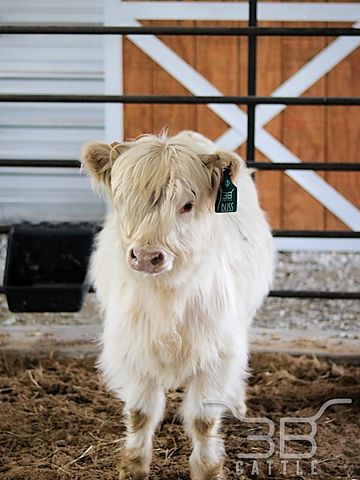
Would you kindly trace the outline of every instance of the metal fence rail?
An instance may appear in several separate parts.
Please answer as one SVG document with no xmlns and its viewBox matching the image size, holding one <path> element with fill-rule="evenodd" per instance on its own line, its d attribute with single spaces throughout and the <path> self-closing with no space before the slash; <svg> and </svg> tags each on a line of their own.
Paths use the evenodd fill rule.
<svg viewBox="0 0 360 480">
<path fill-rule="evenodd" d="M 329 231 L 307 230 L 273 230 L 272 233 L 273 237 L 278 238 L 286 238 L 290 237 L 295 238 L 329 238 L 356 239 L 360 238 L 360 232 L 356 231 L 339 231 L 335 230 Z M 0 227 L 0 234 L 8 234 L 9 231 L 12 225 L 8 224 L 2 224 Z M 97 231 L 100 231 L 102 227 L 100 224 L 96 224 Z"/>
<path fill-rule="evenodd" d="M 269 36 L 296 36 L 300 37 L 307 36 L 358 36 L 360 33 L 360 28 L 330 27 L 305 27 L 301 28 L 289 27 L 257 27 L 253 24 L 248 27 L 192 27 L 170 26 L 85 26 L 81 25 L 61 26 L 35 25 L 22 26 L 18 25 L 0 25 L 0 34 L 27 34 L 56 35 L 60 34 L 83 35 L 162 35 L 187 36 L 191 35 L 204 36 L 209 36 L 213 35 L 222 36 L 244 36 L 248 37 Z M 250 16 L 252 19 L 256 18 L 256 8 L 255 1 L 250 0 Z"/>
<path fill-rule="evenodd" d="M 248 161 L 247 165 L 257 170 L 270 171 L 302 170 L 325 171 L 360 171 L 360 163 L 350 163 L 352 162 L 341 163 L 331 162 L 333 163 L 312 162 L 290 163 L 274 163 L 266 162 Z M 28 159 L 24 160 L 14 159 L 0 159 L 0 167 L 24 167 L 47 168 L 79 168 L 81 165 L 79 160 L 47 159 Z"/>
<path fill-rule="evenodd" d="M 313 291 L 307 290 L 306 291 L 300 290 L 271 290 L 268 295 L 269 297 L 276 298 L 286 298 L 309 299 L 338 300 L 360 300 L 360 292 L 338 291 L 321 291 L 317 290 Z M 4 289 L 3 285 L 0 285 L 0 294 L 4 294 Z M 92 288 L 90 288 L 89 293 L 93 293 L 96 291 Z"/>
<path fill-rule="evenodd" d="M 262 104 L 304 105 L 309 106 L 342 106 L 353 107 L 360 106 L 360 97 L 265 97 L 256 95 L 257 58 L 257 38 L 261 36 L 291 36 L 295 37 L 314 36 L 360 36 L 360 28 L 335 27 L 305 27 L 301 28 L 287 27 L 257 27 L 257 0 L 249 0 L 249 20 L 248 27 L 194 27 L 172 26 L 145 26 L 137 27 L 115 26 L 95 26 L 73 25 L 62 26 L 50 25 L 0 25 L 0 34 L 19 34 L 54 35 L 60 34 L 83 35 L 193 35 L 245 36 L 249 38 L 248 47 L 248 96 L 188 96 L 124 95 L 80 95 L 0 94 L 0 102 L 32 102 L 37 103 L 50 102 L 73 103 L 166 104 L 236 104 L 248 105 L 247 164 L 262 171 L 280 170 L 360 171 L 360 164 L 355 162 L 337 163 L 304 162 L 300 163 L 278 163 L 256 162 L 255 157 L 255 128 L 256 106 Z M 283 298 L 360 299 L 360 292 L 330 291 L 316 291 L 272 290 L 269 296 Z M 0 167 L 26 167 L 79 168 L 80 164 L 78 160 L 38 159 L 18 160 L 0 159 Z M 338 231 L 309 231 L 273 230 L 273 237 L 322 238 L 360 238 L 360 232 Z M 11 225 L 0 225 L 0 234 L 7 234 Z M 0 285 L 0 293 L 4 292 Z"/>
<path fill-rule="evenodd" d="M 261 104 L 275 104 L 299 106 L 360 106 L 360 97 L 273 97 L 257 96 L 253 93 L 246 96 L 200 96 L 178 95 L 105 95 L 37 94 L 0 94 L 0 102 L 14 102 L 49 103 L 49 102 L 60 103 L 108 103 L 131 104 L 187 104 L 191 105 L 196 104 L 240 104 L 254 107 Z M 251 91 L 255 87 L 252 84 Z"/>
</svg>

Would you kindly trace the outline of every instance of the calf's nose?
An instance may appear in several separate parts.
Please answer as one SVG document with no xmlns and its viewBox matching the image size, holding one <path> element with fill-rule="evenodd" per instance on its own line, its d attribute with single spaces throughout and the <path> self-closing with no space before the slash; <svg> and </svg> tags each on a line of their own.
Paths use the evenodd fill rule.
<svg viewBox="0 0 360 480">
<path fill-rule="evenodd" d="M 160 250 L 154 250 L 144 247 L 134 248 L 130 249 L 129 254 L 129 264 L 132 269 L 139 271 L 150 273 L 160 273 L 162 270 L 165 263 L 165 253 Z"/>
</svg>

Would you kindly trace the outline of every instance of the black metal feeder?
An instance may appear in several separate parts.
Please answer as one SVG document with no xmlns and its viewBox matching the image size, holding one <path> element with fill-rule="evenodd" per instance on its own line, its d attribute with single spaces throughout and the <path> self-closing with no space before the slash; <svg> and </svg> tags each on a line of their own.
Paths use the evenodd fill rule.
<svg viewBox="0 0 360 480">
<path fill-rule="evenodd" d="M 15 312 L 75 312 L 81 309 L 85 293 L 90 289 L 87 278 L 87 269 L 96 227 L 88 224 L 60 224 L 56 225 L 42 224 L 37 225 L 21 224 L 11 227 L 9 234 L 4 280 L 4 289 L 10 311 Z"/>
</svg>

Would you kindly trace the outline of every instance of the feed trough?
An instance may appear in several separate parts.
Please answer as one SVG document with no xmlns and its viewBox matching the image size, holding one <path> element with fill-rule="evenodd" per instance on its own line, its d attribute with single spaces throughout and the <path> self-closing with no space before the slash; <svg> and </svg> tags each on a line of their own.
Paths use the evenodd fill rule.
<svg viewBox="0 0 360 480">
<path fill-rule="evenodd" d="M 29 224 L 20 224 L 12 227 L 9 234 L 4 280 L 4 288 L 9 308 L 13 312 L 72 312 L 81 310 L 84 296 L 89 288 L 87 277 L 87 269 L 96 226 L 87 224 L 60 224 L 56 225 L 42 224 L 35 225 Z"/>
</svg>

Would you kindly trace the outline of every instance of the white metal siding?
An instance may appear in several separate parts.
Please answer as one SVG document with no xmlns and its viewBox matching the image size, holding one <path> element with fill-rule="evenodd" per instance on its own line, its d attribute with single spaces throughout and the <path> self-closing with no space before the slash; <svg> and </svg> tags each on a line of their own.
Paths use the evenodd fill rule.
<svg viewBox="0 0 360 480">
<path fill-rule="evenodd" d="M 25 93 L 104 94 L 104 36 L 52 35 L 0 35 L 0 93 Z M 78 104 L 29 104 L 6 103 L 0 105 L 0 158 L 11 159 L 75 159 L 79 157 L 80 147 L 86 140 L 105 138 L 105 109 L 103 105 Z M 0 172 L 0 222 L 10 222 L 21 220 L 85 220 L 101 218 L 105 209 L 104 204 L 92 192 L 87 178 L 79 175 L 79 170 L 51 169 L 36 169 L 2 168 Z M 95 24 L 103 24 L 103 2 L 99 0 L 63 0 L 57 3 L 50 0 L 0 0 L 0 23 Z"/>
</svg>

